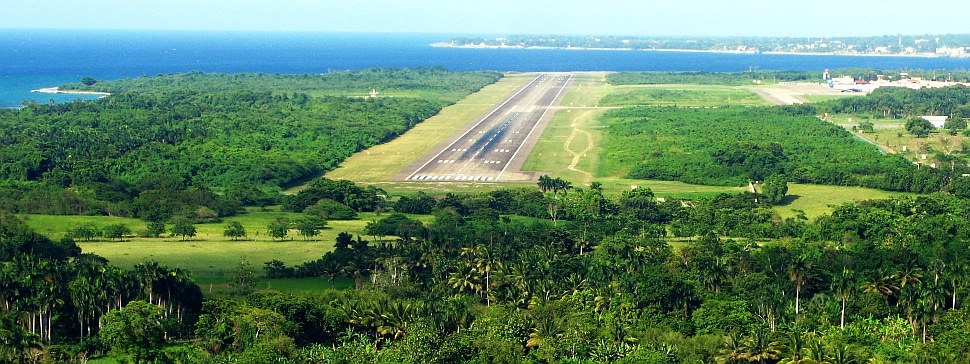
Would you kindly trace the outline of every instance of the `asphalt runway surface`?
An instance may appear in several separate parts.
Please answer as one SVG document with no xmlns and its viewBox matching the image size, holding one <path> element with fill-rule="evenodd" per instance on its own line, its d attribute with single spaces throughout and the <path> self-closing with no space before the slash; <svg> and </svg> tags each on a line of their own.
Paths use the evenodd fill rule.
<svg viewBox="0 0 970 364">
<path fill-rule="evenodd" d="M 406 177 L 406 181 L 447 181 L 468 182 L 475 181 L 486 182 L 531 180 L 533 176 L 518 171 L 553 113 L 548 111 L 560 103 L 563 93 L 573 77 L 568 73 L 542 73 L 518 90 L 446 145 L 438 148 L 423 160 L 422 164 Z"/>
</svg>

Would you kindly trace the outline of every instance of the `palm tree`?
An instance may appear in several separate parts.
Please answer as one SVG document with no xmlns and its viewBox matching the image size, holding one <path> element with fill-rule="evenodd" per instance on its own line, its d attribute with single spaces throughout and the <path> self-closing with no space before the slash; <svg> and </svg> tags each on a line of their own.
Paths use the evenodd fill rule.
<svg viewBox="0 0 970 364">
<path fill-rule="evenodd" d="M 867 280 L 862 283 L 861 287 L 865 293 L 879 293 L 887 297 L 893 296 L 899 289 L 895 284 L 892 274 L 887 274 L 886 270 L 880 269 L 873 272 Z"/>
<path fill-rule="evenodd" d="M 160 281 L 164 279 L 164 272 L 162 267 L 156 262 L 152 260 L 134 265 L 133 271 L 141 289 L 141 292 L 149 303 L 155 303 L 156 294 L 156 287 Z"/>
<path fill-rule="evenodd" d="M 917 310 L 922 331 L 922 341 L 926 343 L 927 335 L 927 324 L 938 322 L 939 315 L 946 303 L 948 293 L 943 283 L 936 281 L 929 281 L 919 285 L 919 298 L 917 301 Z"/>
<path fill-rule="evenodd" d="M 90 323 L 95 317 L 97 308 L 97 289 L 88 276 L 80 274 L 68 283 L 71 300 L 75 308 L 80 330 L 80 337 L 83 341 L 85 334 L 87 328 L 88 334 L 90 331 L 90 324 L 86 328 L 86 323 Z"/>
<path fill-rule="evenodd" d="M 858 362 L 858 361 L 846 345 L 836 345 L 827 358 L 829 363 L 834 364 L 854 364 Z"/>
<path fill-rule="evenodd" d="M 537 183 L 540 190 L 544 195 L 549 191 L 553 189 L 553 180 L 550 176 L 546 175 L 541 175 L 538 179 Z"/>
<path fill-rule="evenodd" d="M 832 286 L 832 290 L 841 301 L 840 316 L 840 328 L 845 329 L 845 320 L 846 304 L 848 299 L 852 294 L 856 286 L 854 273 L 847 268 L 843 268 L 842 272 L 833 279 Z"/>
<path fill-rule="evenodd" d="M 808 342 L 807 353 L 807 357 L 810 362 L 817 364 L 829 364 L 829 356 L 824 344 L 822 338 L 817 337 L 813 338 L 815 339 Z"/>
<path fill-rule="evenodd" d="M 813 270 L 814 268 L 809 260 L 805 256 L 799 255 L 793 257 L 788 266 L 787 273 L 789 278 L 795 286 L 795 313 L 797 318 L 800 311 L 800 295 L 802 288 L 814 275 Z"/>
<path fill-rule="evenodd" d="M 761 364 L 768 363 L 772 363 L 776 361 L 780 358 L 781 351 L 778 346 L 778 343 L 772 340 L 769 331 L 762 327 L 756 330 L 742 342 L 742 353 L 741 358 L 750 363 L 757 363 Z"/>
<path fill-rule="evenodd" d="M 909 285 L 915 285 L 921 283 L 923 276 L 923 270 L 915 259 L 909 259 L 906 263 L 895 272 L 893 276 L 899 283 L 899 288 L 902 289 Z"/>
<path fill-rule="evenodd" d="M 730 332 L 728 336 L 725 339 L 725 343 L 724 348 L 720 349 L 717 361 L 722 364 L 733 364 L 740 363 L 743 359 L 744 348 L 742 336 L 736 332 Z"/>
<path fill-rule="evenodd" d="M 955 261 L 944 266 L 943 274 L 946 278 L 947 276 L 952 294 L 950 310 L 955 310 L 957 307 L 957 295 L 959 284 L 965 279 L 967 272 L 967 262 Z"/>
<path fill-rule="evenodd" d="M 787 339 L 787 356 L 778 363 L 781 364 L 804 364 L 811 363 L 811 359 L 809 359 L 805 353 L 807 350 L 807 344 L 805 335 L 801 328 L 797 326 L 790 328 L 786 335 Z"/>
</svg>

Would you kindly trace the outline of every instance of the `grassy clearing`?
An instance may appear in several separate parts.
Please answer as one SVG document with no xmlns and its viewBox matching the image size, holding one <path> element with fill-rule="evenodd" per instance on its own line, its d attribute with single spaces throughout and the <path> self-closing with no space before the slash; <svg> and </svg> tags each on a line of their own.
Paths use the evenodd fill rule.
<svg viewBox="0 0 970 364">
<path fill-rule="evenodd" d="M 615 87 L 607 83 L 606 77 L 608 73 L 604 72 L 575 73 L 568 90 L 562 98 L 561 106 L 570 108 L 579 107 L 598 107 L 601 99 L 612 91 Z"/>
<path fill-rule="evenodd" d="M 613 88 L 599 103 L 603 106 L 636 106 L 640 105 L 661 106 L 691 106 L 704 107 L 729 105 L 758 106 L 769 105 L 769 103 L 758 95 L 747 88 L 741 87 L 705 85 L 640 85 L 636 86 L 621 86 Z"/>
<path fill-rule="evenodd" d="M 564 107 L 555 114 L 523 165 L 522 170 L 527 171 L 547 173 L 570 181 L 577 185 L 587 185 L 597 177 L 596 169 L 600 152 L 599 141 L 601 134 L 597 129 L 601 127 L 598 117 L 607 109 L 595 108 L 601 98 L 609 94 L 614 87 L 606 83 L 606 73 L 583 73 L 575 76 L 571 86 L 565 94 L 562 103 Z"/>
<path fill-rule="evenodd" d="M 846 203 L 874 199 L 884 199 L 907 194 L 894 192 L 858 187 L 833 186 L 800 184 L 789 184 L 788 193 L 781 205 L 775 206 L 774 210 L 783 218 L 796 216 L 796 210 L 804 211 L 807 217 L 811 219 L 832 212 L 832 206 L 837 206 Z"/>
<path fill-rule="evenodd" d="M 509 95 L 534 78 L 535 74 L 510 74 L 496 83 L 485 87 L 480 91 L 465 98 L 453 105 L 445 108 L 437 115 L 422 122 L 406 133 L 387 143 L 381 144 L 357 153 L 348 158 L 336 169 L 325 174 L 326 178 L 351 180 L 357 182 L 383 182 L 390 181 L 399 173 L 437 146 L 467 126 L 469 122 L 475 120 L 502 101 Z"/>
<path fill-rule="evenodd" d="M 174 237 L 150 238 L 132 238 L 123 242 L 96 241 L 90 242 L 77 242 L 83 251 L 97 254 L 122 267 L 129 268 L 135 264 L 151 259 L 168 266 L 179 267 L 190 270 L 196 278 L 215 280 L 210 282 L 224 282 L 228 274 L 244 256 L 254 265 L 261 267 L 264 262 L 276 259 L 292 265 L 316 259 L 332 249 L 337 234 L 344 231 L 364 236 L 364 228 L 367 222 L 381 218 L 373 213 L 360 214 L 360 220 L 342 221 L 329 221 L 327 229 L 310 241 L 306 241 L 294 230 L 290 230 L 289 240 L 273 241 L 265 232 L 267 225 L 279 216 L 294 219 L 300 218 L 302 214 L 268 211 L 255 211 L 227 219 L 221 223 L 201 224 L 196 225 L 198 235 L 186 242 Z M 56 239 L 62 237 L 68 229 L 84 224 L 91 223 L 101 227 L 122 222 L 134 231 L 144 229 L 146 223 L 140 220 L 114 217 L 90 216 L 25 215 L 24 217 L 30 226 L 37 231 Z M 226 224 L 231 221 L 239 221 L 249 233 L 248 241 L 231 241 L 222 236 Z M 432 217 L 420 215 L 413 217 L 426 222 Z"/>
<path fill-rule="evenodd" d="M 610 177 L 602 177 L 595 180 L 596 181 L 602 183 L 605 194 L 612 196 L 617 196 L 635 186 L 639 188 L 650 188 L 657 196 L 679 198 L 693 199 L 713 196 L 720 193 L 736 193 L 746 191 L 745 187 L 715 186 L 710 186 L 690 184 L 676 181 L 644 180 Z"/>
<path fill-rule="evenodd" d="M 594 178 L 599 155 L 601 151 L 599 140 L 602 134 L 595 129 L 599 127 L 598 117 L 606 110 L 600 109 L 565 109 L 556 113 L 524 164 L 521 170 L 526 171 L 541 172 L 563 178 L 577 184 L 589 184 Z"/>
<path fill-rule="evenodd" d="M 524 171 L 544 172 L 573 182 L 575 187 L 584 187 L 595 181 L 601 183 L 607 195 L 616 196 L 634 186 L 651 188 L 658 196 L 686 198 L 695 198 L 709 196 L 719 193 L 743 191 L 742 187 L 702 186 L 673 181 L 639 180 L 622 178 L 615 174 L 602 173 L 600 166 L 602 127 L 600 116 L 608 109 L 595 107 L 604 96 L 628 87 L 615 87 L 606 83 L 606 73 L 583 73 L 576 76 L 571 87 L 564 96 L 563 103 L 564 109 L 556 113 L 523 166 Z"/>
<path fill-rule="evenodd" d="M 893 152 L 899 154 L 912 161 L 927 165 L 940 164 L 935 158 L 937 154 L 941 154 L 959 157 L 965 161 L 970 161 L 970 137 L 959 134 L 951 136 L 945 130 L 941 131 L 938 129 L 925 138 L 918 138 L 905 130 L 905 119 L 877 119 L 866 116 L 838 114 L 840 115 L 829 115 L 826 119 L 849 130 L 861 121 L 868 121 L 873 123 L 874 133 L 857 133 L 863 138 L 873 143 L 887 147 Z"/>
</svg>

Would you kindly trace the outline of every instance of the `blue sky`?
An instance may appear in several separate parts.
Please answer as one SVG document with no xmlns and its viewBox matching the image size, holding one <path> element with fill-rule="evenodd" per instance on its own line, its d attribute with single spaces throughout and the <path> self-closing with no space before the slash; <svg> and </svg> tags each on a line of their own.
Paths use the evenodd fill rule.
<svg viewBox="0 0 970 364">
<path fill-rule="evenodd" d="M 826 0 L 804 1 L 772 0 L 682 0 L 669 1 L 597 0 L 593 1 L 511 0 L 472 1 L 450 0 L 264 0 L 5 0 L 0 17 L 0 28 L 123 29 L 323 31 L 332 32 L 403 32 L 465 34 L 553 34 L 739 36 L 833 36 L 970 33 L 970 24 L 963 19 L 970 10 L 970 2 L 963 0 Z"/>
</svg>

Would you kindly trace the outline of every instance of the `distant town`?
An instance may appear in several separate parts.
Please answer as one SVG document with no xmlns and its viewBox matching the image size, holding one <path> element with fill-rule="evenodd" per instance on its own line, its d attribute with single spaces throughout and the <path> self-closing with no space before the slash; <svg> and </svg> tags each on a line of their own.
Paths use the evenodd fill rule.
<svg viewBox="0 0 970 364">
<path fill-rule="evenodd" d="M 970 57 L 970 34 L 946 35 L 900 35 L 868 37 L 825 37 L 803 38 L 779 37 L 652 37 L 524 35 L 515 35 L 503 37 L 459 37 L 433 44 L 435 46 L 449 47 L 528 48 L 609 49 L 642 50 L 667 50 L 750 53 L 836 54 L 841 55 L 882 55 L 944 57 Z"/>
</svg>

